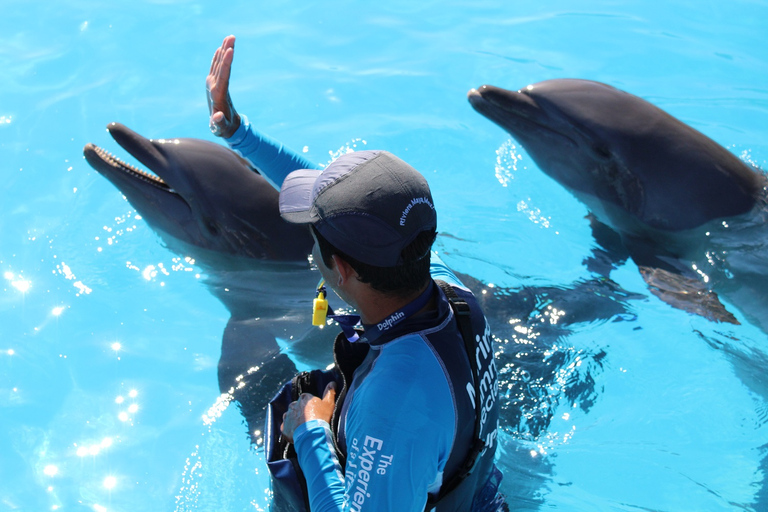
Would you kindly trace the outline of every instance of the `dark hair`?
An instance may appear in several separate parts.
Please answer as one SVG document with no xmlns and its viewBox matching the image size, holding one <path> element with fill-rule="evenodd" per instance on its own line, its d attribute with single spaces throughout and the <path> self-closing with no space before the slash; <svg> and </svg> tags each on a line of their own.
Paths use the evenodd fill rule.
<svg viewBox="0 0 768 512">
<path fill-rule="evenodd" d="M 347 262 L 357 273 L 361 282 L 369 284 L 373 289 L 386 294 L 405 297 L 421 290 L 430 278 L 430 253 L 431 247 L 436 237 L 435 229 L 420 232 L 413 241 L 402 250 L 401 255 L 403 263 L 394 267 L 382 267 L 370 265 L 359 261 L 339 250 L 320 234 L 314 226 L 310 225 L 318 243 L 318 247 L 323 261 L 328 268 L 332 265 L 332 258 L 334 254 Z"/>
</svg>

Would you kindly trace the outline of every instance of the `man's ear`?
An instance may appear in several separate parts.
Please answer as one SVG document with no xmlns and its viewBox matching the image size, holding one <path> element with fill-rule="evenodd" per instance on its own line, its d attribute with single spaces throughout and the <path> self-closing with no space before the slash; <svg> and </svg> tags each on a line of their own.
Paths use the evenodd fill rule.
<svg viewBox="0 0 768 512">
<path fill-rule="evenodd" d="M 350 279 L 357 277 L 357 273 L 349 263 L 335 254 L 332 257 L 332 261 L 335 268 L 339 276 L 340 280 L 338 284 L 342 285 Z"/>
</svg>

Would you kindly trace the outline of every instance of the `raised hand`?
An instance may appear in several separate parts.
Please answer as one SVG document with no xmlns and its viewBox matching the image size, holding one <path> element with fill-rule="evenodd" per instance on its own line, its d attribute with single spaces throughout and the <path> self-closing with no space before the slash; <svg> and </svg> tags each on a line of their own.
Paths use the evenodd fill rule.
<svg viewBox="0 0 768 512">
<path fill-rule="evenodd" d="M 240 126 L 240 117 L 235 110 L 229 92 L 229 82 L 234 52 L 235 36 L 231 35 L 225 38 L 221 46 L 216 51 L 213 57 L 210 70 L 206 80 L 206 87 L 210 118 L 209 125 L 211 131 L 214 135 L 226 138 L 231 137 Z"/>
</svg>

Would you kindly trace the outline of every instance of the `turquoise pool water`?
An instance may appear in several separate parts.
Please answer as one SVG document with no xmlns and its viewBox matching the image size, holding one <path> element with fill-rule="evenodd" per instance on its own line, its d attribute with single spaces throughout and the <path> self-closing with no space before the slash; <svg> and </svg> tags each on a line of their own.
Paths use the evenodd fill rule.
<svg viewBox="0 0 768 512">
<path fill-rule="evenodd" d="M 768 168 L 768 3 L 753 1 L 714 2 L 560 1 L 541 3 L 473 1 L 307 2 L 204 2 L 173 0 L 108 3 L 91 1 L 50 2 L 5 0 L 0 18 L 0 166 L 3 174 L 0 239 L 0 509 L 38 511 L 266 510 L 269 492 L 262 452 L 250 446 L 239 410 L 220 399 L 216 373 L 222 331 L 230 315 L 207 287 L 201 268 L 164 246 L 114 187 L 84 163 L 81 148 L 90 141 L 125 157 L 104 129 L 116 120 L 150 138 L 196 137 L 210 140 L 203 84 L 213 50 L 227 33 L 238 35 L 232 93 L 236 105 L 259 128 L 321 163 L 347 148 L 383 148 L 402 156 L 430 179 L 440 217 L 438 249 L 448 265 L 497 291 L 487 310 L 501 340 L 504 396 L 499 455 L 504 489 L 514 510 L 653 511 L 768 510 L 768 338 L 742 318 L 742 326 L 716 324 L 674 309 L 652 297 L 631 261 L 612 272 L 610 283 L 590 273 L 582 263 L 595 245 L 582 205 L 541 172 L 504 132 L 471 110 L 465 92 L 484 83 L 515 89 L 549 78 L 577 77 L 609 83 L 648 99 L 763 169 Z"/>
</svg>

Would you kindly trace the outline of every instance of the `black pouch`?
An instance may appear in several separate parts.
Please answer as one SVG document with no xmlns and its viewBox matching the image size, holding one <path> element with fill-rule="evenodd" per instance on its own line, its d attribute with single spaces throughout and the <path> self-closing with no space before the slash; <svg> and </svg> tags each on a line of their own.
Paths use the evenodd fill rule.
<svg viewBox="0 0 768 512">
<path fill-rule="evenodd" d="M 270 510 L 280 512 L 284 511 L 309 512 L 309 503 L 306 480 L 299 465 L 293 445 L 283 437 L 280 430 L 283 415 L 288 409 L 290 403 L 297 400 L 301 394 L 308 393 L 321 398 L 326 386 L 333 381 L 337 383 L 337 388 L 341 390 L 341 376 L 335 368 L 330 370 L 315 370 L 301 373 L 285 384 L 268 405 L 265 430 L 265 454 L 269 471 L 271 475 L 273 498 Z"/>
</svg>

